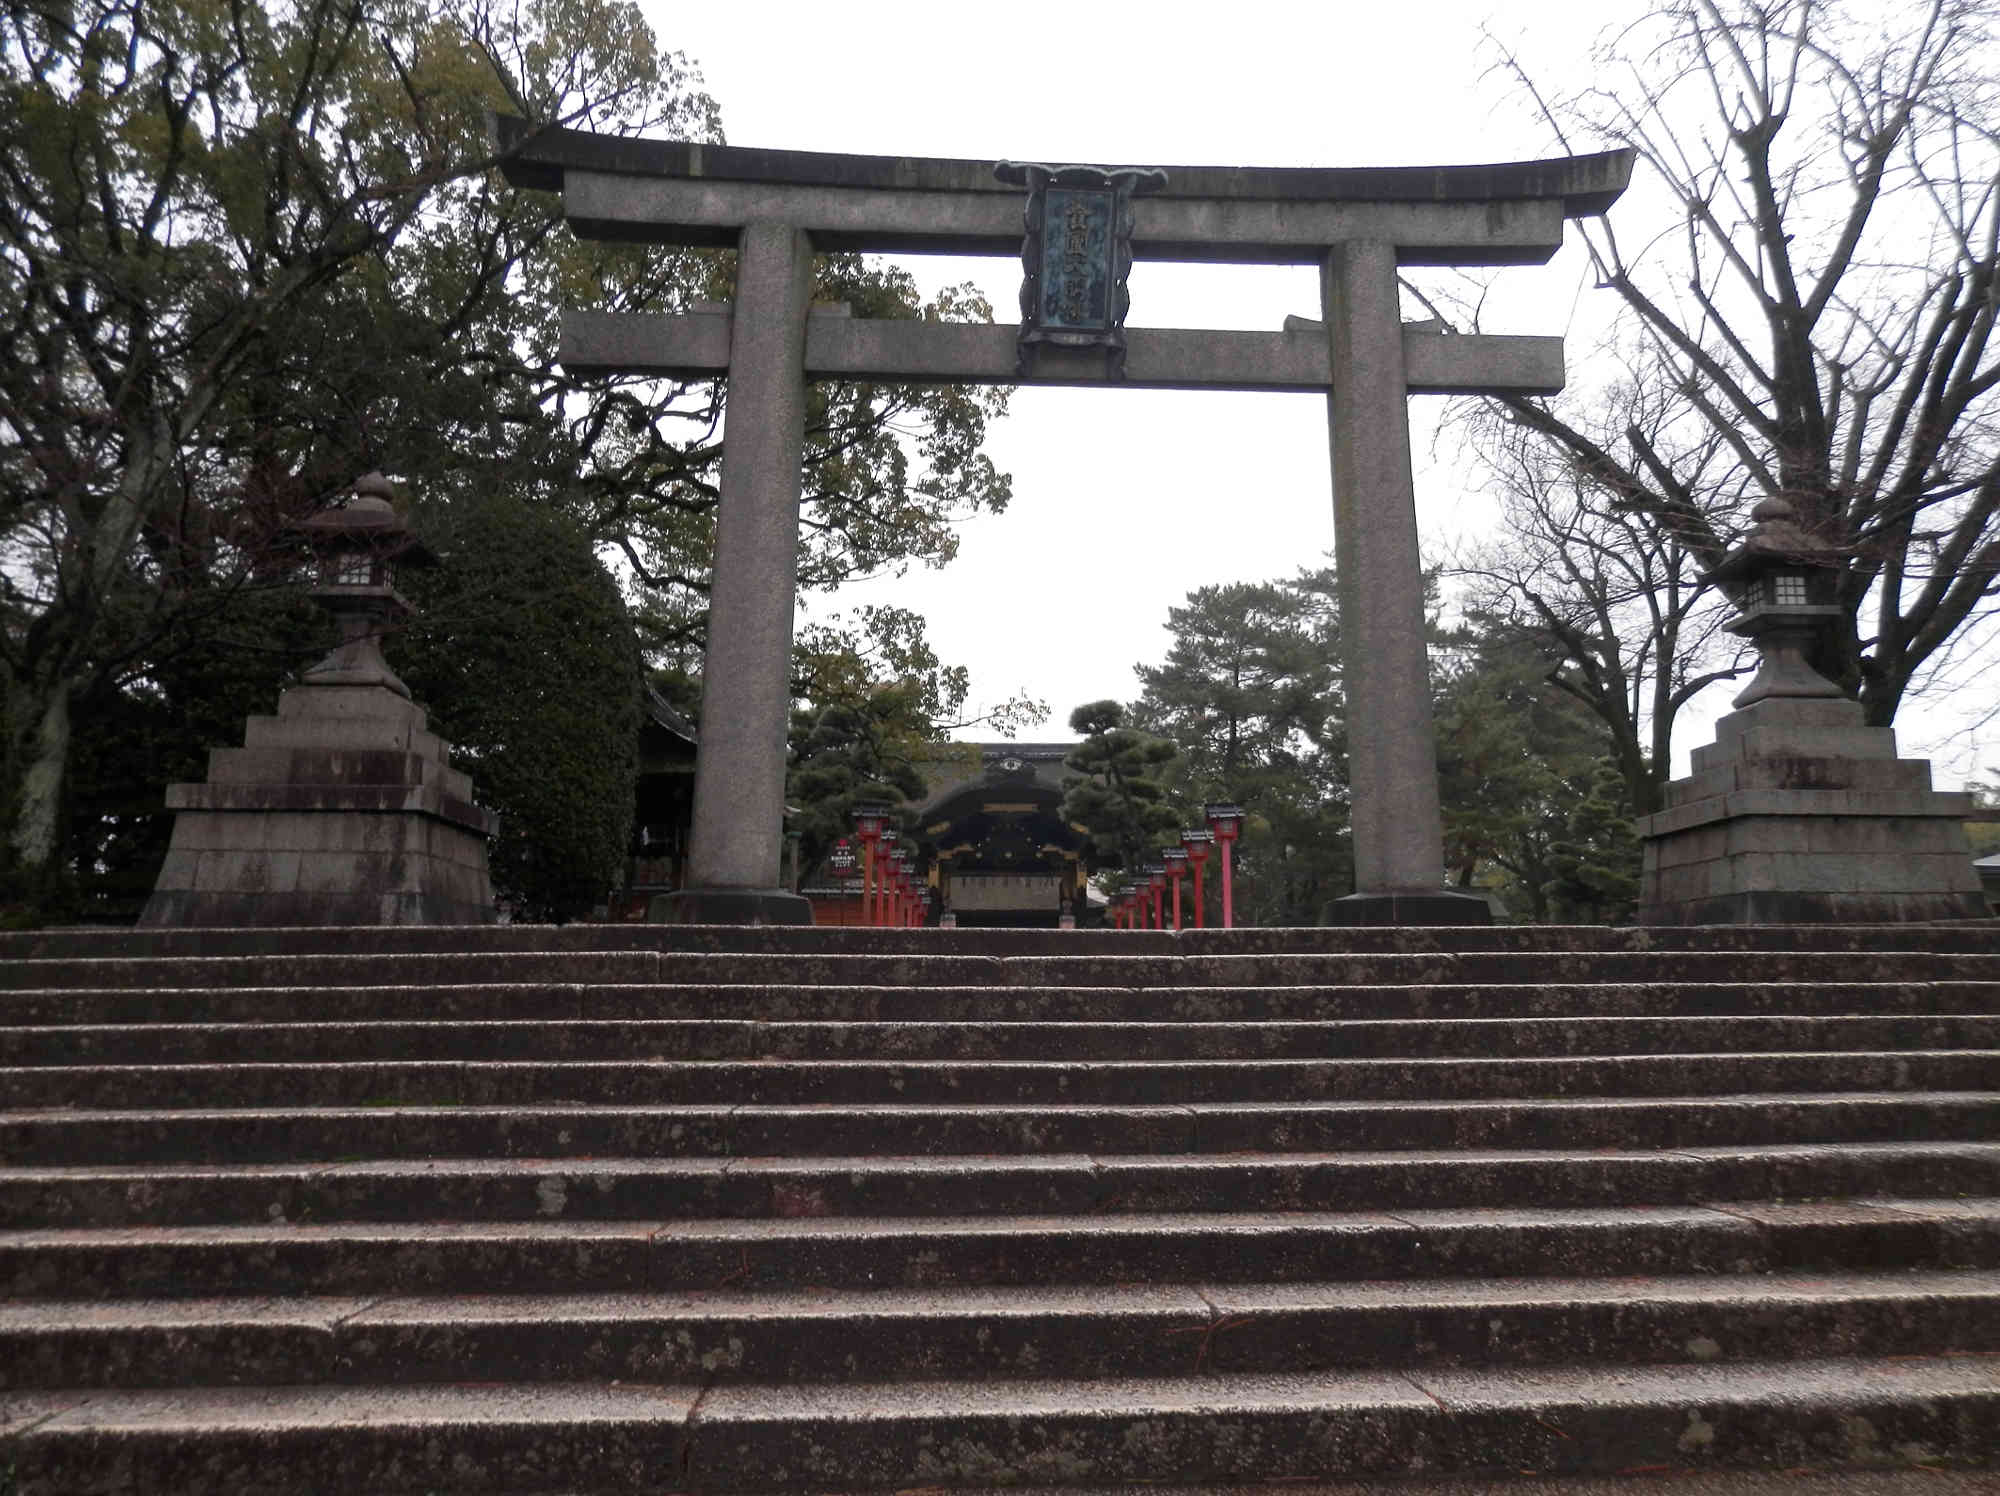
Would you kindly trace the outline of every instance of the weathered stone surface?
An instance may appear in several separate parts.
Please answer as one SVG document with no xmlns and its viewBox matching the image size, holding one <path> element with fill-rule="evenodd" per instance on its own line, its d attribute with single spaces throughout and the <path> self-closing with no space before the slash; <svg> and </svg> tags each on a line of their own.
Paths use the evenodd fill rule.
<svg viewBox="0 0 2000 1496">
<path fill-rule="evenodd" d="M 672 922 L 810 923 L 809 906 L 779 889 L 782 808 L 805 402 L 803 359 L 813 246 L 805 233 L 781 220 L 746 221 L 739 247 L 731 341 L 731 402 L 735 425 L 723 459 L 688 874 L 688 891 L 669 916 Z"/>
<path fill-rule="evenodd" d="M 1989 1486 L 2000 1461 L 2000 1092 L 1994 1091 L 2000 972 L 1991 926 L 1882 929 L 1231 931 L 1191 938 L 749 930 L 387 930 L 369 951 L 321 932 L 229 931 L 207 957 L 194 933 L 46 932 L 0 937 L 0 1463 L 22 1490 L 541 1492 L 1059 1489 L 1066 1496 L 1141 1482 L 1421 1493 L 1647 1496 L 1645 1469 L 1720 1496 L 1777 1496 L 1755 1469 L 1874 1475 L 1950 1464 Z M 1785 1496 L 1906 1496 L 1902 1488 L 1786 1475 Z"/>
<path fill-rule="evenodd" d="M 1962 823 L 1970 809 L 1969 796 L 1932 791 L 1928 762 L 1895 758 L 1892 733 L 1862 725 L 1860 705 L 1849 701 L 1768 697 L 1720 719 L 1715 743 L 1695 752 L 1693 775 L 1667 785 L 1662 812 L 1639 819 L 1643 856 L 1639 919 L 1646 925 L 1922 921 L 1989 918 Z"/>
<path fill-rule="evenodd" d="M 809 377 L 895 379 L 929 383 L 1101 385 L 1111 381 L 1100 353 L 1044 347 L 1027 376 L 1017 370 L 1017 329 L 1006 325 L 809 317 L 803 367 Z M 1326 339 L 1316 328 L 1267 332 L 1136 327 L 1127 330 L 1127 356 L 1120 387 L 1325 392 L 1334 380 Z M 568 369 L 656 373 L 686 378 L 723 376 L 729 370 L 730 320 L 726 313 L 643 314 L 566 309 L 562 316 L 560 357 Z M 1418 394 L 1474 389 L 1553 394 L 1565 384 L 1561 339 L 1542 337 L 1454 336 L 1404 325 L 1402 333 L 1409 391 Z"/>
<path fill-rule="evenodd" d="M 1335 511 L 1335 541 L 1345 638 L 1356 890 L 1361 897 L 1435 893 L 1443 888 L 1441 813 L 1438 800 L 1435 739 L 1425 674 L 1426 649 L 1422 591 L 1410 583 L 1421 572 L 1405 407 L 1407 386 L 1394 239 L 1341 243 L 1327 254 L 1322 273 L 1323 314 L 1332 367 L 1341 372 L 1328 398 Z M 1390 908 L 1377 923 L 1403 923 Z"/>
<path fill-rule="evenodd" d="M 246 1388 L 100 1394 L 72 1404 L 61 1404 L 4 1443 L 21 1496 L 84 1496 L 141 1491 L 226 1492 L 257 1496 L 312 1490 L 427 1491 L 449 1483 L 459 1489 L 559 1490 L 580 1482 L 611 1490 L 644 1490 L 662 1470 L 678 1469 L 686 1452 L 685 1425 L 699 1388 L 551 1384 L 533 1388 L 419 1387 L 393 1388 Z"/>
<path fill-rule="evenodd" d="M 244 747 L 212 749 L 207 783 L 169 785 L 166 804 L 177 813 L 169 852 L 140 923 L 148 926 L 475 925 L 493 918 L 485 844 L 498 825 L 493 816 L 473 803 L 470 778 L 448 765 L 446 744 L 427 731 L 424 711 L 385 687 L 307 685 L 283 693 L 277 717 L 251 718 Z"/>
<path fill-rule="evenodd" d="M 762 220 L 796 223 L 820 235 L 828 249 L 1013 254 L 1020 240 L 1019 189 L 996 181 L 991 162 L 739 149 L 540 129 L 502 118 L 500 136 L 525 148 L 503 159 L 515 184 L 564 192 L 566 216 L 582 234 L 690 243 L 733 243 L 735 227 Z M 1604 211 L 1629 182 L 1632 154 L 1614 151 L 1588 156 L 1484 166 L 1324 169 L 1172 166 L 1164 189 L 1137 199 L 1136 254 L 1182 260 L 1314 263 L 1327 244 L 1375 237 L 1404 246 L 1411 263 L 1541 263 L 1560 247 L 1563 218 Z"/>
</svg>

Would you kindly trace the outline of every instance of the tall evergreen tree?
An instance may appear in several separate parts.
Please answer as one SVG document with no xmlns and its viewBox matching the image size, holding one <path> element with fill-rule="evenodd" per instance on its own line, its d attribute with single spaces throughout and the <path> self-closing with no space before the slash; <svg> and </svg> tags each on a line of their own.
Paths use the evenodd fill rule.
<svg viewBox="0 0 2000 1496">
<path fill-rule="evenodd" d="M 1129 725 L 1124 705 L 1108 700 L 1081 705 L 1069 717 L 1069 728 L 1084 739 L 1066 758 L 1065 791 L 1060 810 L 1063 819 L 1088 829 L 1085 859 L 1091 870 L 1122 869 L 1130 873 L 1152 862 L 1160 845 L 1176 839 L 1184 814 L 1168 802 L 1159 777 L 1177 759 L 1175 744 Z"/>
<path fill-rule="evenodd" d="M 1479 886 L 1498 894 L 1514 915 L 1539 922 L 1606 922 L 1629 917 L 1637 894 L 1638 854 L 1629 790 L 1602 720 L 1550 679 L 1560 661 L 1542 632 L 1476 613 L 1435 653 L 1441 801 L 1444 811 L 1448 876 L 1461 887 Z"/>
<path fill-rule="evenodd" d="M 1254 924 L 1312 924 L 1330 901 L 1352 891 L 1352 857 L 1348 835 L 1339 624 L 1332 571 L 1308 569 L 1285 581 L 1205 587 L 1190 594 L 1185 605 L 1168 610 L 1172 644 L 1162 665 L 1137 667 L 1144 693 L 1133 708 L 1134 723 L 1173 741 L 1182 754 L 1167 776 L 1168 789 L 1188 810 L 1191 825 L 1204 801 L 1227 800 L 1242 804 L 1248 816 L 1236 849 L 1238 919 Z"/>
<path fill-rule="evenodd" d="M 573 517 L 512 495 L 418 506 L 416 522 L 444 564 L 428 571 L 404 571 L 401 584 L 421 610 L 404 636 L 390 645 L 397 669 L 474 779 L 478 800 L 500 817 L 499 835 L 488 850 L 495 892 L 523 919 L 567 921 L 604 903 L 627 855 L 634 804 L 642 673 L 637 637 L 618 585 Z"/>
</svg>

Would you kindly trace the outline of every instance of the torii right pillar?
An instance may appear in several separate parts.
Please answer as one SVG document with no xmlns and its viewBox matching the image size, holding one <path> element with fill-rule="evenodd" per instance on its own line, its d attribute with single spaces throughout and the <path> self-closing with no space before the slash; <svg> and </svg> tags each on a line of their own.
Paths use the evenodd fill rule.
<svg viewBox="0 0 2000 1496">
<path fill-rule="evenodd" d="M 1492 916 L 1484 897 L 1445 886 L 1434 726 L 1430 707 L 1423 590 L 1410 581 L 1422 577 L 1407 416 L 1407 380 L 1395 245 L 1358 239 L 1332 247 L 1323 264 L 1322 286 L 1324 322 L 1335 376 L 1328 398 L 1334 503 L 1336 572 L 1345 654 L 1355 894 L 1332 903 L 1324 917 L 1331 924 L 1486 924 Z"/>
</svg>

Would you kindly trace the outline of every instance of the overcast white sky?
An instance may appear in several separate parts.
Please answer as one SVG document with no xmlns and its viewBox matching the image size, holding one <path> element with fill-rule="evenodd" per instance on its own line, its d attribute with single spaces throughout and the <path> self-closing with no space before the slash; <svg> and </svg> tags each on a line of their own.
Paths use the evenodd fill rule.
<svg viewBox="0 0 2000 1496">
<path fill-rule="evenodd" d="M 1543 78 L 1578 78 L 1597 30 L 1624 5 L 1435 0 L 1040 6 L 895 0 L 842 9 L 767 0 L 680 5 L 641 0 L 663 45 L 698 63 L 732 144 L 846 152 L 1126 164 L 1383 165 L 1501 161 L 1555 154 L 1549 138 L 1496 73 L 1487 29 L 1517 48 Z M 1315 562 L 1333 544 L 1325 404 L 1320 396 L 1206 392 L 1022 389 L 989 436 L 988 454 L 1015 479 L 1008 513 L 971 522 L 951 567 L 843 589 L 814 613 L 887 600 L 925 613 L 940 657 L 970 667 L 976 701 L 1024 690 L 1049 702 L 1050 720 L 1027 736 L 1067 737 L 1066 715 L 1082 701 L 1139 694 L 1132 666 L 1164 656 L 1166 611 L 1202 584 L 1273 579 Z M 1132 325 L 1277 329 L 1287 313 L 1318 314 L 1311 269 L 1140 264 L 1132 274 Z M 1569 335 L 1572 366 L 1612 307 L 1592 288 L 1580 255 L 1568 249 L 1548 266 L 1507 270 L 1484 330 Z M 1431 442 L 1437 397 L 1410 401 L 1420 522 L 1429 551 L 1490 527 L 1494 505 L 1472 490 L 1454 452 Z M 1004 322 L 1013 319 L 1020 271 L 1015 259 L 905 258 L 924 285 L 976 280 Z M 1675 747 L 1678 773 L 1723 702 L 1683 719 Z M 1904 713 L 1905 751 L 1928 751 L 1949 725 Z M 1967 766 L 1962 748 L 1940 777 L 1955 781 Z"/>
</svg>

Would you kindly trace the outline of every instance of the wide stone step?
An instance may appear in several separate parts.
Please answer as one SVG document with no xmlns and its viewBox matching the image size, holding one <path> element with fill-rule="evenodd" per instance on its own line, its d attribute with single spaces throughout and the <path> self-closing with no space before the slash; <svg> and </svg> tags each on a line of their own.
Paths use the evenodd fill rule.
<svg viewBox="0 0 2000 1496">
<path fill-rule="evenodd" d="M 1614 1055 L 1552 1059 L 1496 1058 L 1308 1060 L 1016 1061 L 471 1061 L 441 1060 L 35 1067 L 0 1068 L 0 1110 L 66 1106 L 105 1108 L 364 1105 L 703 1104 L 780 1105 L 896 1102 L 1167 1104 L 1225 1101 L 1389 1100 L 1987 1089 L 2000 1071 L 2000 1050 L 1953 1049 L 1813 1053 Z"/>
<path fill-rule="evenodd" d="M 1906 1191 L 1928 1196 L 2000 1196 L 2000 1142 L 1694 1148 L 1674 1151 L 1426 1150 L 1202 1156 L 1051 1154 L 1020 1156 L 487 1160 L 403 1160 L 305 1165 L 0 1168 L 0 1229 L 252 1223 L 261 1221 L 622 1220 L 1208 1211 L 1351 1211 L 1502 1206 L 1526 1199 L 1553 1206 L 1689 1204 L 1764 1198 L 1822 1199 Z"/>
<path fill-rule="evenodd" d="M 25 1302 L 0 1305 L 0 1388 L 510 1381 L 797 1381 L 1202 1375 L 1390 1368 L 1688 1362 L 2000 1351 L 2000 1271 L 1631 1279 L 1524 1279 L 1385 1283 L 1243 1284 L 575 1295 Z"/>
<path fill-rule="evenodd" d="M 0 932 L 0 961 L 58 957 L 136 957 L 343 953 L 354 949 L 358 935 L 376 953 L 660 951 L 705 953 L 936 954 L 987 955 L 1349 953 L 1383 952 L 1731 950 L 1991 950 L 2000 921 L 1954 921 L 1944 924 L 1677 927 L 1506 925 L 1467 927 L 1336 927 L 1149 932 L 942 929 L 890 930 L 855 927 L 619 925 L 385 926 L 359 931 L 324 927 L 181 929 L 58 928 Z"/>
<path fill-rule="evenodd" d="M 1710 1207 L 1441 1209 L 1388 1212 L 1192 1213 L 676 1221 L 562 1221 L 172 1226 L 0 1232 L 0 1293 L 22 1298 L 199 1297 L 286 1294 L 637 1292 L 1078 1284 L 1312 1282 L 1454 1277 L 1595 1276 L 2000 1268 L 2000 1201 L 1884 1197 L 1819 1204 L 1751 1200 Z"/>
<path fill-rule="evenodd" d="M 0 1066 L 436 1059 L 577 1060 L 682 1059 L 1081 1059 L 1085 1060 L 1559 1056 L 1745 1052 L 2000 1049 L 2000 1015 L 1835 1016 L 1683 1017 L 1356 1021 L 1172 1022 L 807 1022 L 758 1019 L 225 1023 L 23 1026 L 0 1030 Z"/>
<path fill-rule="evenodd" d="M 833 1022 L 1250 1023 L 1275 1021 L 1544 1019 L 1638 1017 L 2000 1014 L 2000 979 L 1986 981 L 1525 983 L 1113 988 L 953 986 L 821 986 L 723 982 L 706 984 L 491 982 L 431 985 L 34 988 L 0 992 L 0 1024 L 41 1026 L 74 1024 L 648 1020 L 744 1020 Z"/>
<path fill-rule="evenodd" d="M 628 951 L 469 951 L 441 954 L 325 953 L 198 957 L 44 958 L 6 962 L 0 981 L 12 989 L 83 988 L 470 984 L 480 982 L 734 983 L 903 986 L 1102 987 L 1427 984 L 1475 982 L 1876 981 L 2000 980 L 2000 951 L 1850 949 L 1739 951 L 1706 949 L 1201 955 L 982 956 L 939 954 L 748 954 Z"/>
<path fill-rule="evenodd" d="M 549 1383 L 532 1388 L 426 1387 L 257 1388 L 21 1393 L 12 1398 L 10 1451 L 21 1496 L 135 1491 L 659 1491 L 664 1471 L 686 1488 L 750 1491 L 968 1486 L 1000 1481 L 1054 1484 L 1226 1481 L 1509 1471 L 1610 1473 L 1639 1467 L 1780 1469 L 1978 1461 L 2000 1454 L 2000 1361 L 1949 1356 L 1649 1367 L 1341 1372 L 1130 1379 L 764 1385 Z"/>
<path fill-rule="evenodd" d="M 1035 1105 L 353 1107 L 102 1111 L 63 1109 L 0 1113 L 0 1157 L 14 1165 L 328 1161 L 357 1158 L 487 1157 L 496 1158 L 750 1156 L 851 1154 L 1199 1153 L 1301 1149 L 1674 1147 L 2000 1138 L 2000 1091 L 1429 1102 L 1205 1103 L 1177 1106 Z"/>
</svg>

